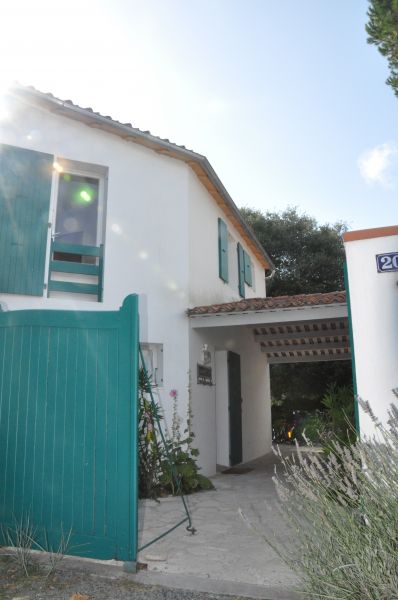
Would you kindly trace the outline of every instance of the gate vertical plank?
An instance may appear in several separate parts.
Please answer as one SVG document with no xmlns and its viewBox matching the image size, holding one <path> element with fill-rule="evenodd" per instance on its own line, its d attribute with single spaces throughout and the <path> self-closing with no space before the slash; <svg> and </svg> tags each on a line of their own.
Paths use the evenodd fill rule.
<svg viewBox="0 0 398 600">
<path fill-rule="evenodd" d="M 37 427 L 39 402 L 38 393 L 38 384 L 39 366 L 40 346 L 37 345 L 38 335 L 38 328 L 33 325 L 30 329 L 30 346 L 29 369 L 29 379 L 26 393 L 27 419 L 25 433 L 25 440 L 26 444 L 25 448 L 24 495 L 24 504 L 27 508 L 28 513 L 33 515 L 33 505 L 35 493 L 35 476 L 36 462 L 37 440 Z"/>
<path fill-rule="evenodd" d="M 63 485 L 65 434 L 66 408 L 65 406 L 66 400 L 65 395 L 68 372 L 67 370 L 68 362 L 68 334 L 69 330 L 63 329 L 59 329 L 56 338 L 56 377 L 53 401 L 54 405 L 54 425 L 52 447 L 53 447 L 52 460 L 51 519 L 50 517 L 51 528 L 57 527 L 60 523 L 64 529 L 62 515 L 62 508 L 64 492 Z"/>
<path fill-rule="evenodd" d="M 106 494 L 107 472 L 109 467 L 107 457 L 107 434 L 108 404 L 109 400 L 107 383 L 108 379 L 107 374 L 109 369 L 108 362 L 108 332 L 100 332 L 98 339 L 97 385 L 98 397 L 103 399 L 102 407 L 98 405 L 95 416 L 96 446 L 96 457 L 94 469 L 94 489 L 96 490 L 95 501 L 95 509 L 93 526 L 96 533 L 103 536 L 107 536 L 106 517 Z"/>
<path fill-rule="evenodd" d="M 18 427 L 19 415 L 19 393 L 21 358 L 21 328 L 14 330 L 13 348 L 10 367 L 11 375 L 10 404 L 9 420 L 8 443 L 8 459 L 6 465 L 6 491 L 8 498 L 10 508 L 13 516 L 16 512 L 15 502 L 19 480 L 19 472 L 16 468 L 17 445 L 17 441 L 19 433 Z"/>
<path fill-rule="evenodd" d="M 78 345 L 78 330 L 68 330 L 67 356 L 65 363 L 66 374 L 65 391 L 65 417 L 64 428 L 63 461 L 62 500 L 61 518 L 65 533 L 69 532 L 73 522 L 73 511 L 75 488 L 74 457 L 74 453 L 76 432 L 76 415 L 77 407 L 76 382 L 75 375 L 76 377 L 77 356 L 76 349 Z"/>
<path fill-rule="evenodd" d="M 47 378 L 48 360 L 49 338 L 49 332 L 47 328 L 38 326 L 37 331 L 37 346 L 39 359 L 38 364 L 37 395 L 37 407 L 36 434 L 34 454 L 33 469 L 34 489 L 32 507 L 32 520 L 36 523 L 41 523 L 43 518 L 42 501 L 42 493 L 44 482 L 44 457 L 46 456 L 45 443 L 45 438 L 47 415 Z"/>
<path fill-rule="evenodd" d="M 28 394 L 30 374 L 31 350 L 31 327 L 23 327 L 21 330 L 21 354 L 19 367 L 18 384 L 18 428 L 16 434 L 16 457 L 14 470 L 16 477 L 15 494 L 19 495 L 22 502 L 26 505 L 25 494 L 26 470 L 30 468 L 29 461 L 29 455 L 27 455 L 27 448 L 28 444 L 27 440 L 28 426 Z M 21 465 L 21 468 L 17 469 L 17 465 Z"/>
</svg>

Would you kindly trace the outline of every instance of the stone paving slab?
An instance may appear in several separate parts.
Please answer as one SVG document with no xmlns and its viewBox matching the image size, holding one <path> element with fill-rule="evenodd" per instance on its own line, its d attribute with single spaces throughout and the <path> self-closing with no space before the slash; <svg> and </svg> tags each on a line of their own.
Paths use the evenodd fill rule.
<svg viewBox="0 0 398 600">
<path fill-rule="evenodd" d="M 232 593 L 226 589 L 254 586 L 253 591 L 243 595 L 281 600 L 290 600 L 298 597 L 294 591 L 298 585 L 298 580 L 265 540 L 272 540 L 275 533 L 283 543 L 288 544 L 290 533 L 277 508 L 277 499 L 272 478 L 277 458 L 271 454 L 249 464 L 254 471 L 239 475 L 218 475 L 212 479 L 216 489 L 187 496 L 188 502 L 197 533 L 193 536 L 186 530 L 184 525 L 140 553 L 138 559 L 148 565 L 148 572 L 139 575 L 141 581 L 150 581 L 153 575 L 175 577 L 188 584 L 190 580 L 203 588 L 221 593 Z M 184 515 L 181 499 L 169 497 L 159 501 L 145 500 L 140 502 L 139 523 L 139 546 L 143 545 L 182 519 Z"/>
</svg>

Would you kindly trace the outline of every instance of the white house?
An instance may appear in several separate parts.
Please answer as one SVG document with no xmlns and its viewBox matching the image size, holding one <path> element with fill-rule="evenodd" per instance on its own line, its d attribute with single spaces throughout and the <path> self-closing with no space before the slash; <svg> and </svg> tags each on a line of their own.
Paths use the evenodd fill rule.
<svg viewBox="0 0 398 600">
<path fill-rule="evenodd" d="M 189 307 L 265 296 L 265 272 L 273 268 L 270 260 L 245 222 L 209 163 L 203 156 L 134 128 L 33 89 L 16 86 L 3 99 L 7 116 L 0 123 L 0 299 L 3 309 L 16 310 L 29 308 L 103 310 L 118 308 L 127 294 L 138 293 L 140 300 L 140 336 L 153 370 L 160 399 L 170 426 L 171 406 L 170 390 L 177 389 L 179 414 L 184 421 L 187 413 L 189 380 L 196 438 L 204 473 L 214 473 L 217 463 L 230 464 L 228 434 L 228 404 L 220 408 L 218 433 L 216 423 L 215 393 L 224 393 L 221 403 L 227 401 L 227 352 L 233 350 L 235 402 L 237 437 L 235 462 L 255 458 L 270 449 L 270 408 L 266 358 L 250 332 L 241 330 L 223 335 L 192 329 L 186 312 Z M 243 455 L 239 449 L 241 396 L 242 408 Z M 71 272 L 59 272 L 60 260 L 69 263 Z M 241 362 L 241 394 L 239 390 L 239 358 Z M 217 439 L 220 447 L 217 459 Z"/>
<path fill-rule="evenodd" d="M 274 267 L 205 157 L 140 130 L 30 88 L 15 86 L 3 99 L 5 117 L 0 124 L 0 302 L 3 310 L 35 309 L 116 310 L 129 293 L 140 294 L 140 335 L 169 428 L 172 409 L 171 390 L 178 390 L 178 412 L 184 422 L 191 402 L 199 461 L 205 474 L 215 473 L 217 465 L 227 466 L 260 457 L 271 449 L 271 431 L 269 363 L 350 359 L 345 295 L 338 293 L 266 299 L 266 279 Z"/>
</svg>

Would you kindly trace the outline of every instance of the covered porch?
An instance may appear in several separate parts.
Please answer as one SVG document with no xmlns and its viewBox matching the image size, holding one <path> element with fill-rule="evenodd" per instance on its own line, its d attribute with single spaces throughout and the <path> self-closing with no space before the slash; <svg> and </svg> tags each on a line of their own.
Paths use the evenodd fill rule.
<svg viewBox="0 0 398 600">
<path fill-rule="evenodd" d="M 193 406 L 195 430 L 199 449 L 204 456 L 203 462 L 204 470 L 211 474 L 216 466 L 225 467 L 255 459 L 271 450 L 272 434 L 269 365 L 278 364 L 351 360 L 348 314 L 345 292 L 326 293 L 251 299 L 221 304 L 196 307 L 188 311 L 191 324 L 191 372 L 196 368 L 195 362 L 200 353 L 200 348 L 208 348 L 213 355 L 212 368 L 212 390 L 203 388 L 196 380 L 193 386 Z"/>
</svg>

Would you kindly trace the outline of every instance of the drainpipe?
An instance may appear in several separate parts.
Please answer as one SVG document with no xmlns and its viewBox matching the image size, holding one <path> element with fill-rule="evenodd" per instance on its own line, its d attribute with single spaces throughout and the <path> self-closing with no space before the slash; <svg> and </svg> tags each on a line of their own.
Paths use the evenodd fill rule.
<svg viewBox="0 0 398 600">
<path fill-rule="evenodd" d="M 276 270 L 277 269 L 273 268 L 270 274 L 270 275 L 265 276 L 265 281 L 271 280 L 274 276 L 276 272 Z"/>
</svg>

